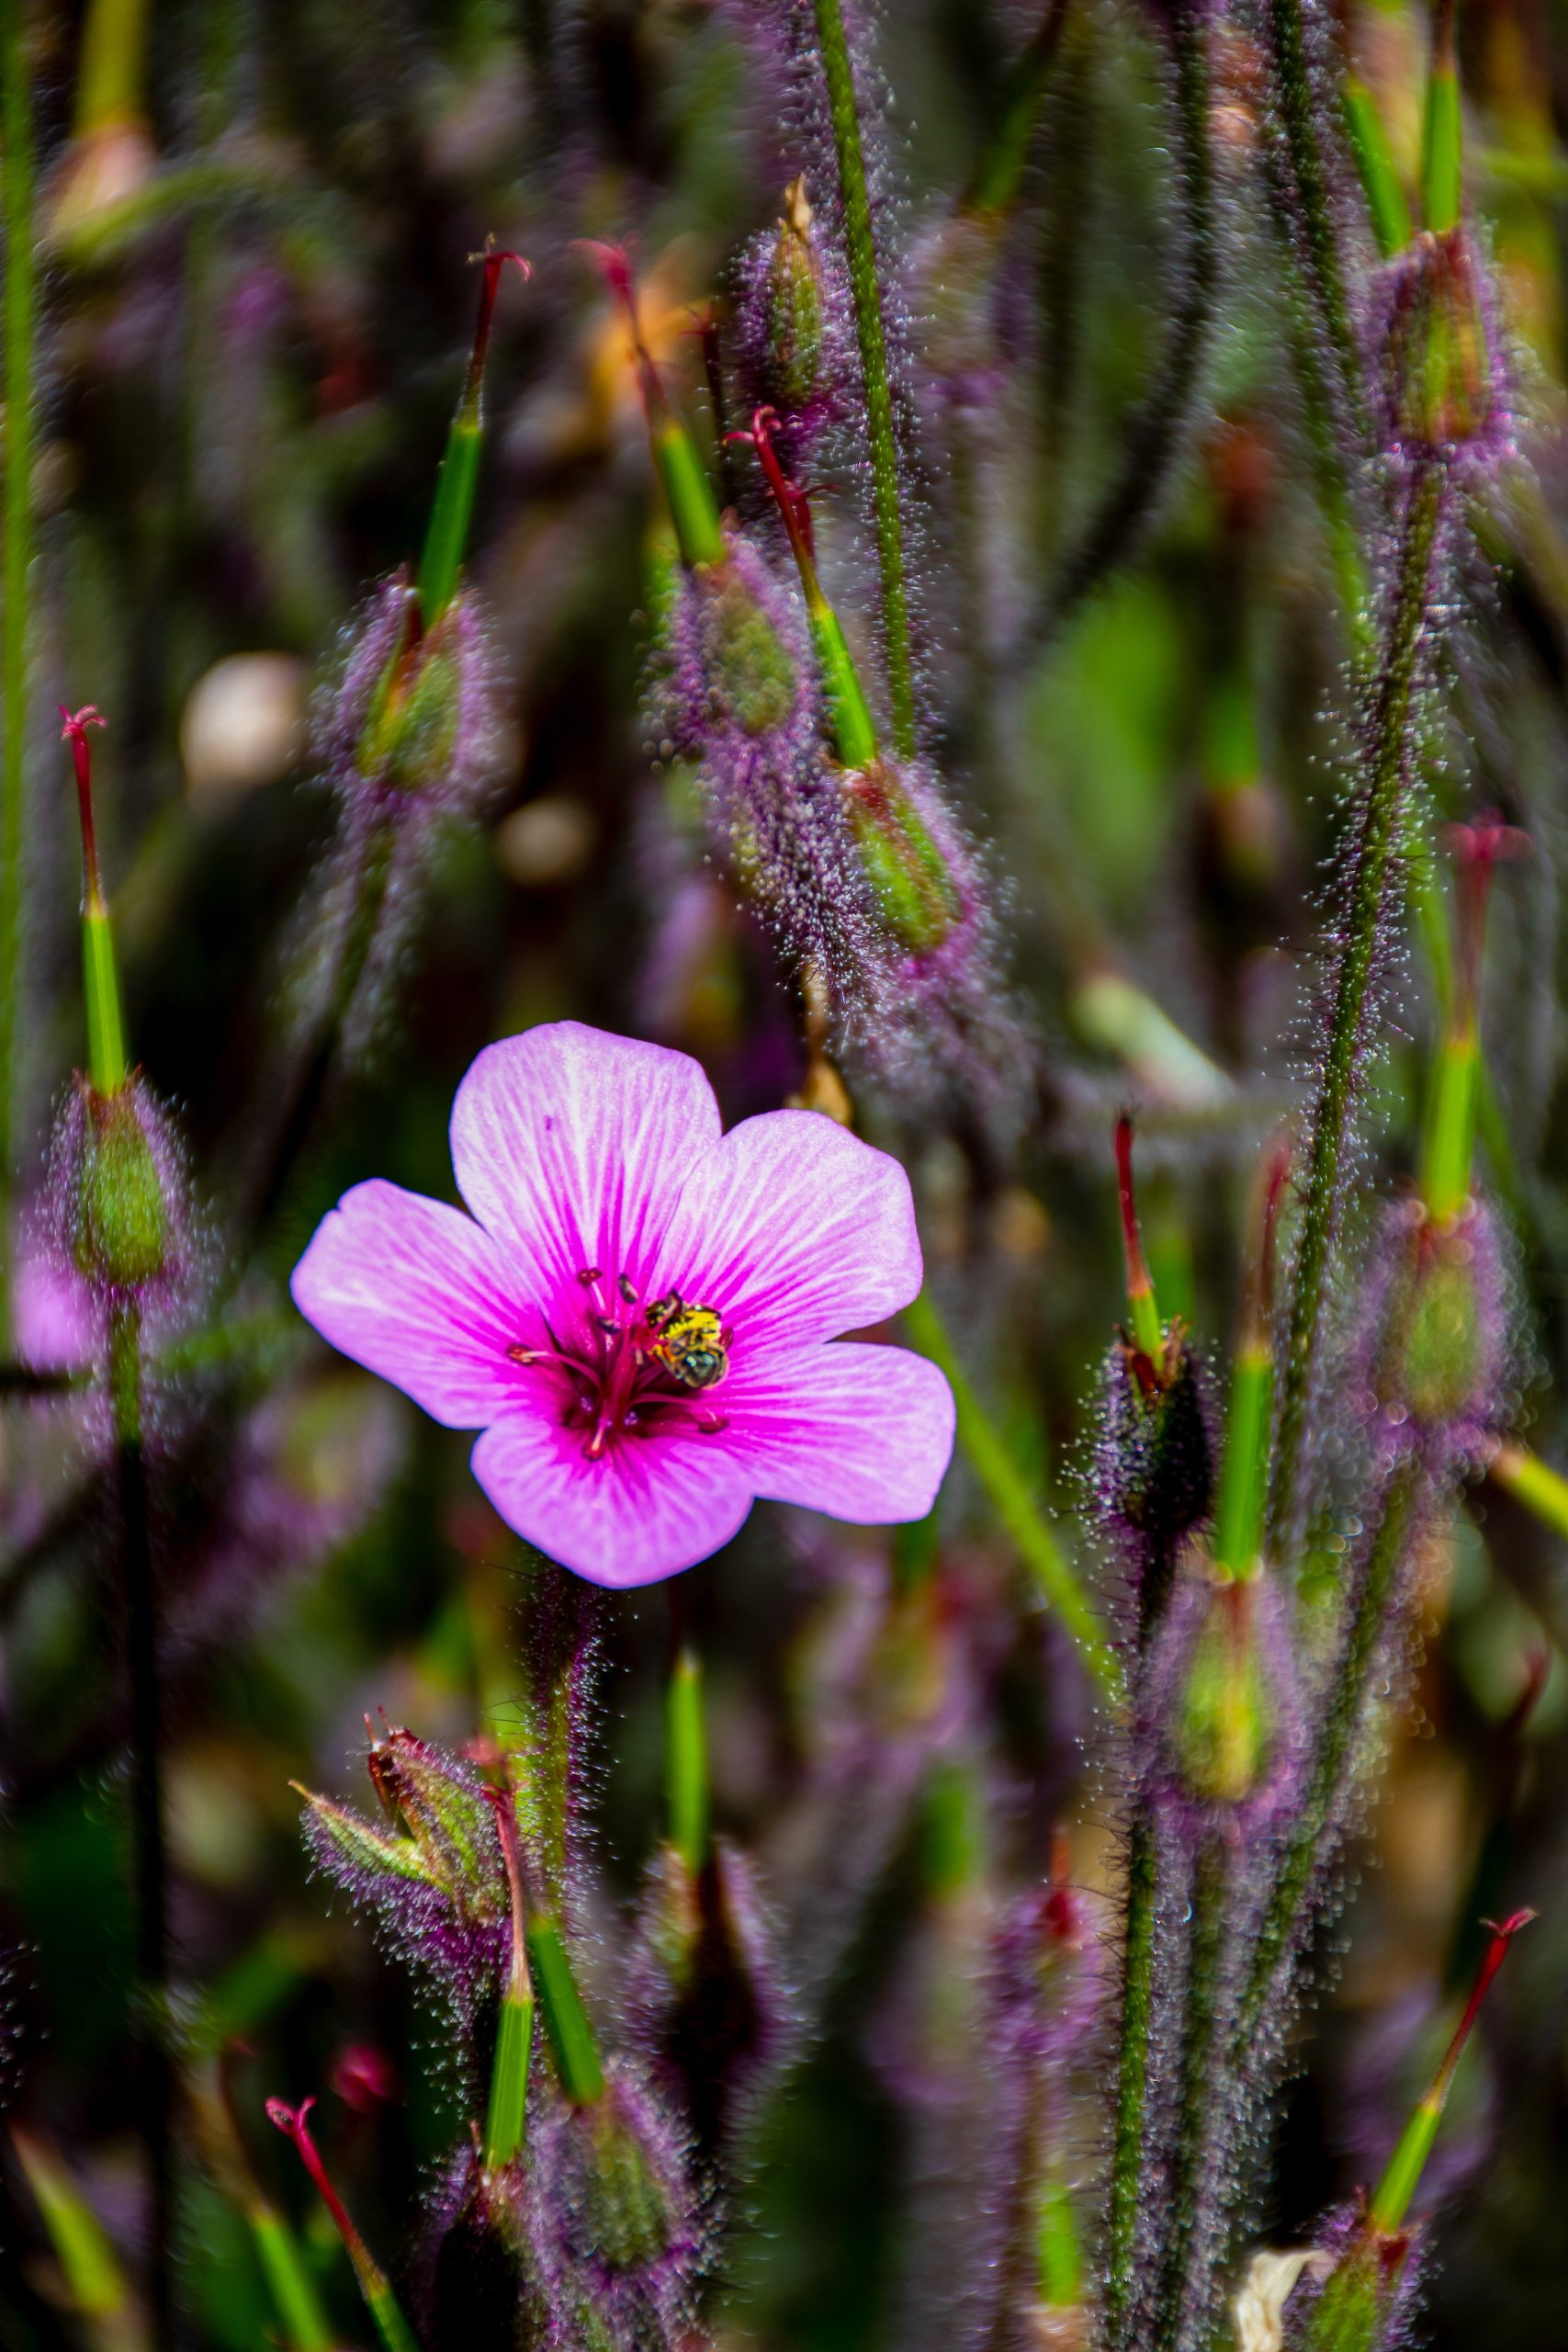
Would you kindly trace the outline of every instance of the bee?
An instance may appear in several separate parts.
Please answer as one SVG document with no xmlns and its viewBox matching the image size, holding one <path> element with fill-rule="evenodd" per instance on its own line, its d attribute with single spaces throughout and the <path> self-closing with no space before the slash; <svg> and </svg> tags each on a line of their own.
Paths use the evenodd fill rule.
<svg viewBox="0 0 1568 2352">
<path fill-rule="evenodd" d="M 688 1304 L 673 1292 L 651 1303 L 646 1312 L 647 1326 L 653 1337 L 652 1354 L 682 1385 L 705 1390 L 722 1379 L 728 1368 L 727 1337 L 717 1314 L 705 1306 Z"/>
</svg>

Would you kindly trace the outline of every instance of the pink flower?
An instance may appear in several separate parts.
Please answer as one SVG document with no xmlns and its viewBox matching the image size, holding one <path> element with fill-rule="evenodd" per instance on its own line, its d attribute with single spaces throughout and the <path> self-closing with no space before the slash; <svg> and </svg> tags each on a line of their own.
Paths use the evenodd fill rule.
<svg viewBox="0 0 1568 2352">
<path fill-rule="evenodd" d="M 926 1514 L 952 1453 L 954 1408 L 945 1378 L 929 1361 L 898 1348 L 839 1341 L 838 1334 L 882 1321 L 918 1294 L 923 1270 L 908 1182 L 901 1166 L 816 1113 L 790 1109 L 750 1118 L 727 1135 L 703 1069 L 686 1055 L 565 1023 L 539 1027 L 481 1052 L 459 1087 L 450 1128 L 457 1182 L 472 1216 L 378 1180 L 355 1187 L 323 1222 L 293 1275 L 299 1309 L 334 1346 L 400 1387 L 446 1426 L 479 1430 L 472 1470 L 497 1510 L 518 1532 L 582 1577 L 614 1588 L 654 1582 L 709 1555 L 735 1534 L 758 1498 L 813 1508 L 853 1522 L 887 1523 Z"/>
</svg>

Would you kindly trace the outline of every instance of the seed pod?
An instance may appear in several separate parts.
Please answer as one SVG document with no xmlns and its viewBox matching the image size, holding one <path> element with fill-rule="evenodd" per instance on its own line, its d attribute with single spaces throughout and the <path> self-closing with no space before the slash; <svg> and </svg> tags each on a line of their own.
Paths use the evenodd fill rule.
<svg viewBox="0 0 1568 2352">
<path fill-rule="evenodd" d="M 656 2073 L 678 2096 L 691 2124 L 697 2153 L 705 2162 L 717 2154 L 780 2052 L 787 2029 L 788 2006 L 769 1928 L 761 1912 L 749 1860 L 735 1847 L 720 1841 L 695 1874 L 671 1846 L 663 1848 L 651 1871 L 627 1984 L 627 2025 Z"/>
<path fill-rule="evenodd" d="M 356 1901 L 377 1912 L 403 1958 L 428 1970 L 448 1996 L 460 2020 L 470 2020 L 480 2000 L 499 1989 L 510 1951 L 510 1899 L 504 1857 L 484 1782 L 471 1764 L 394 1727 L 372 1740 L 367 1760 L 373 1786 L 400 1829 L 378 1826 L 342 1805 L 304 1790 L 307 1838 L 318 1864 Z"/>
<path fill-rule="evenodd" d="M 689 2314 L 692 2289 L 703 2248 L 682 2136 L 624 2062 L 613 2070 L 602 2098 L 587 2104 L 547 2103 L 536 2120 L 528 2172 L 534 2258 L 558 2344 L 586 2344 L 601 2352 L 677 2352 Z"/>
<path fill-rule="evenodd" d="M 59 1119 L 52 1148 L 51 1190 L 60 1253 L 83 1275 L 99 1301 L 136 1300 L 146 1309 L 167 1308 L 191 1267 L 186 1173 L 171 1124 L 143 1080 L 133 1076 L 118 1092 L 104 1095 L 86 1079 L 79 1077 Z"/>
<path fill-rule="evenodd" d="M 1378 1443 L 1395 1452 L 1417 1448 L 1437 1476 L 1450 1478 L 1483 1458 L 1489 1442 L 1509 1424 L 1517 1374 L 1517 1351 L 1510 1339 L 1509 1283 L 1501 1234 L 1490 1204 L 1472 1198 L 1456 1219 L 1440 1223 L 1429 1216 L 1420 1200 L 1410 1198 L 1388 1204 L 1382 1220 L 1363 1309 L 1359 1385 Z"/>
<path fill-rule="evenodd" d="M 1136 1590 L 1141 1637 L 1146 1638 L 1165 1608 L 1181 1546 L 1212 1513 L 1214 1480 L 1214 1452 L 1206 1375 L 1184 1332 L 1172 1326 L 1157 1363 L 1133 1341 L 1118 1340 L 1106 1360 L 1103 1377 L 1100 1430 L 1094 1458 L 1093 1488 L 1098 1513 L 1127 1566 Z"/>
<path fill-rule="evenodd" d="M 784 190 L 783 209 L 775 229 L 753 240 L 740 261 L 735 329 L 735 357 L 743 405 L 748 409 L 774 408 L 792 461 L 798 461 L 816 435 L 839 411 L 850 352 L 848 306 L 836 265 L 818 240 L 804 176 L 797 176 Z"/>
<path fill-rule="evenodd" d="M 1510 446 L 1507 385 L 1481 259 L 1462 224 L 1436 236 L 1423 232 L 1389 265 L 1382 277 L 1379 366 L 1388 444 L 1407 462 L 1435 458 L 1472 467 L 1500 460 Z"/>
<path fill-rule="evenodd" d="M 523 2182 L 518 2174 L 487 2175 L 470 2143 L 457 2150 L 433 2200 L 428 2227 L 423 2341 L 434 2352 L 475 2352 L 475 2346 L 494 2347 L 494 2352 L 544 2352 L 548 2341 L 542 2304 L 529 2274 Z"/>
<path fill-rule="evenodd" d="M 370 802 L 379 816 L 405 820 L 437 812 L 450 816 L 473 814 L 495 779 L 500 748 L 499 682 L 487 627 L 474 594 L 461 591 L 428 632 L 420 624 L 417 594 L 406 572 L 399 572 L 377 590 L 349 640 L 337 681 L 318 701 L 315 747 L 322 775 L 347 804 Z"/>
<path fill-rule="evenodd" d="M 1200 1806 L 1236 1807 L 1256 1794 L 1268 1770 L 1275 1742 L 1277 1711 L 1259 1646 L 1256 1613 L 1258 1588 L 1255 1582 L 1213 1582 L 1200 1578 L 1196 1619 L 1173 1702 L 1169 1730 L 1171 1755 L 1182 1793 Z"/>
</svg>

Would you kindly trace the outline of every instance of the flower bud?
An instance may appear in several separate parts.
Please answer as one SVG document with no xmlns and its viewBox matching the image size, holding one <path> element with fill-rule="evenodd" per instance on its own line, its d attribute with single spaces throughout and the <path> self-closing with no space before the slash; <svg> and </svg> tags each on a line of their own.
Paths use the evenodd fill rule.
<svg viewBox="0 0 1568 2352">
<path fill-rule="evenodd" d="M 366 1762 L 383 1808 L 401 1825 L 400 1831 L 384 1828 L 329 1800 L 300 1789 L 308 1807 L 306 1834 L 316 1860 L 355 1901 L 376 1910 L 403 1952 L 440 1980 L 465 2018 L 500 1983 L 509 1956 L 511 1909 L 504 1855 L 486 1785 L 473 1766 L 397 1726 L 372 1739 Z"/>
<path fill-rule="evenodd" d="M 784 189 L 784 209 L 775 229 L 753 241 L 742 260 L 736 326 L 736 358 L 744 404 L 750 409 L 765 406 L 778 411 L 784 436 L 794 457 L 800 456 L 803 441 L 832 414 L 844 366 L 846 309 L 835 269 L 818 237 L 803 175 Z"/>
<path fill-rule="evenodd" d="M 1385 311 L 1381 363 L 1387 429 L 1393 442 L 1406 458 L 1483 456 L 1506 436 L 1506 415 L 1502 370 L 1483 288 L 1481 263 L 1462 226 L 1438 236 L 1423 232 L 1389 266 L 1384 283 Z"/>
<path fill-rule="evenodd" d="M 744 1854 L 721 1842 L 694 1873 L 671 1846 L 663 1849 L 649 1878 L 628 1990 L 628 2023 L 660 2078 L 668 2080 L 682 2100 L 700 2154 L 708 2158 L 721 2146 L 762 2075 L 778 2057 L 788 2020 L 772 1939 L 759 1905 L 751 1869 Z"/>
<path fill-rule="evenodd" d="M 1487 1203 L 1472 1199 L 1452 1222 L 1436 1223 L 1416 1198 L 1393 1204 L 1384 1215 L 1369 1295 L 1363 1358 L 1368 1401 L 1385 1443 L 1419 1445 L 1450 1470 L 1478 1455 L 1508 1418 L 1514 1370 L 1508 1336 L 1508 1286 L 1498 1227 Z"/>
<path fill-rule="evenodd" d="M 104 1094 L 80 1076 L 58 1124 L 51 1159 L 57 1237 L 63 1253 L 101 1299 L 139 1301 L 145 1306 L 167 1303 L 188 1263 L 184 1170 L 169 1122 L 144 1080 L 134 1077 L 116 1093 Z"/>
<path fill-rule="evenodd" d="M 537 2272 L 561 2343 L 580 2342 L 612 2352 L 672 2352 L 680 2341 L 701 2248 L 683 2143 L 624 2065 L 613 2075 L 602 2098 L 587 2105 L 552 2105 L 541 2119 L 530 2176 L 536 2205 L 534 2233 Z"/>
<path fill-rule="evenodd" d="M 318 707 L 317 749 L 322 771 L 346 802 L 370 799 L 379 815 L 396 815 L 402 802 L 453 815 L 472 813 L 494 782 L 501 752 L 496 666 L 477 599 L 468 590 L 457 593 L 428 632 L 421 629 L 416 592 L 401 571 L 378 589 L 346 651 L 338 683 Z"/>
<path fill-rule="evenodd" d="M 1100 1432 L 1095 1457 L 1094 1479 L 1099 1514 L 1114 1537 L 1136 1583 L 1140 1623 L 1146 1634 L 1162 1612 L 1182 1542 L 1212 1513 L 1214 1480 L 1214 1455 L 1205 1375 L 1183 1331 L 1174 1325 L 1168 1331 L 1157 1364 L 1134 1342 L 1118 1341 L 1106 1363 Z"/>
</svg>

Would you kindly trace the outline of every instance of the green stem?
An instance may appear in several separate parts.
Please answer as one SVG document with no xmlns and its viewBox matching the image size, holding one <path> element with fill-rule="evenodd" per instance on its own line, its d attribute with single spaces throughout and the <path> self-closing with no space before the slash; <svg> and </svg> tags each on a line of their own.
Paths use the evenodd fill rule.
<svg viewBox="0 0 1568 2352">
<path fill-rule="evenodd" d="M 667 1795 L 671 1841 L 694 1881 L 708 1860 L 709 1841 L 708 1771 L 701 1664 L 688 1645 L 682 1644 L 673 1662 L 666 1699 L 666 1743 Z"/>
<path fill-rule="evenodd" d="M 141 120 L 148 0 L 92 0 L 84 32 L 74 127 L 76 137 Z"/>
<path fill-rule="evenodd" d="M 1319 139 L 1319 112 L 1309 58 L 1303 0 L 1269 0 L 1265 13 L 1265 38 L 1271 68 L 1272 94 L 1284 148 L 1288 198 L 1283 227 L 1299 257 L 1322 339 L 1333 359 L 1338 403 L 1359 446 L 1368 442 L 1369 424 L 1360 354 L 1350 311 L 1334 217 L 1329 170 Z"/>
<path fill-rule="evenodd" d="M 1350 1114 L 1364 1046 L 1369 996 L 1388 905 L 1389 876 L 1408 765 L 1411 720 L 1427 616 L 1430 574 L 1443 503 L 1444 477 L 1438 465 L 1421 469 L 1411 489 L 1387 639 L 1372 716 L 1370 762 L 1317 1101 L 1294 1275 L 1270 1507 L 1270 1534 L 1280 1557 L 1289 1551 L 1298 1525 L 1300 1458 L 1314 1381 L 1326 1280 L 1341 1196 Z"/>
<path fill-rule="evenodd" d="M 606 2085 L 596 2041 L 568 1954 L 558 1922 L 553 1916 L 536 1916 L 529 1920 L 526 1936 L 527 1955 L 562 2090 L 575 2105 L 592 2105 L 603 2097 Z"/>
<path fill-rule="evenodd" d="M 135 1302 L 119 1302 L 110 1310 L 109 1388 L 118 1464 L 122 1585 L 130 1726 L 138 2111 L 149 2177 L 151 2224 L 148 2234 L 148 2298 L 152 2340 L 159 2352 L 172 2341 L 171 2251 L 174 2217 L 172 2111 L 174 2085 L 168 2041 L 167 1866 L 162 1766 L 157 1605 L 151 1540 L 142 1418 L 141 1316 Z"/>
<path fill-rule="evenodd" d="M 1230 1846 L 1223 1830 L 1207 1836 L 1195 1857 L 1190 1897 L 1188 1981 L 1181 2048 L 1179 2100 L 1170 2165 L 1170 2202 L 1154 2341 L 1160 2348 L 1202 2340 L 1213 2296 L 1213 2267 L 1203 2259 L 1204 2185 L 1217 2135 L 1223 2132 L 1224 2086 L 1215 2080 L 1215 2051 L 1227 1925 L 1231 1903 Z"/>
<path fill-rule="evenodd" d="M 1281 1963 L 1299 1939 L 1305 1908 L 1355 1756 L 1356 1740 L 1363 1719 L 1368 1681 L 1399 1573 L 1418 1518 L 1424 1479 L 1418 1464 L 1407 1463 L 1393 1476 L 1368 1544 L 1359 1582 L 1329 1688 L 1326 1709 L 1315 1736 L 1305 1792 L 1286 1837 L 1276 1879 L 1258 1931 L 1240 2008 L 1230 2061 L 1238 2075 L 1257 2073 L 1256 2040 L 1265 2009 L 1276 1995 Z"/>
<path fill-rule="evenodd" d="M 1136 2337 L 1135 2282 L 1144 2188 L 1145 2129 L 1147 2103 L 1150 2034 L 1154 2003 L 1156 1855 L 1154 1826 L 1147 1802 L 1141 1798 L 1130 1838 L 1121 1978 L 1120 2030 L 1110 2186 L 1109 2239 L 1104 2312 L 1108 2352 L 1129 2352 Z"/>
<path fill-rule="evenodd" d="M 1342 95 L 1347 130 L 1382 258 L 1388 260 L 1410 243 L 1415 232 L 1410 211 L 1374 94 L 1356 74 L 1347 74 Z"/>
<path fill-rule="evenodd" d="M 526 2100 L 533 2043 L 535 2002 L 527 1954 L 524 1873 L 513 1792 L 509 1782 L 490 1792 L 508 1884 L 512 1942 L 508 1976 L 501 2001 L 482 2151 L 483 2165 L 490 2171 L 513 2163 L 524 2146 L 526 2124 Z"/>
<path fill-rule="evenodd" d="M 1487 1464 L 1489 1475 L 1547 1527 L 1568 1540 L 1568 1479 L 1516 1441 L 1497 1444 Z"/>
<path fill-rule="evenodd" d="M 1125 1695 L 1122 1668 L 1099 1618 L 1031 1493 L 1028 1481 L 990 1421 L 955 1353 L 941 1317 L 928 1295 L 923 1294 L 902 1311 L 906 1327 L 917 1348 L 940 1366 L 953 1388 L 957 1410 L 958 1435 L 975 1470 L 1043 1596 L 1077 1643 L 1081 1655 L 1102 1692 L 1115 1703 Z"/>
<path fill-rule="evenodd" d="M 1040 25 L 1016 62 L 1002 95 L 999 119 L 977 163 L 961 209 L 966 212 L 994 218 L 1010 213 L 1018 200 L 1044 92 L 1066 17 L 1067 0 L 1048 0 Z"/>
<path fill-rule="evenodd" d="M 257 2196 L 247 2203 L 246 2218 L 259 2263 L 265 2276 L 289 2352 L 334 2352 L 336 2339 L 324 2313 L 315 2282 L 303 2261 L 290 2228 L 272 2206 Z"/>
<path fill-rule="evenodd" d="M 847 262 L 861 358 L 882 596 L 883 635 L 895 746 L 902 757 L 913 757 L 917 748 L 916 708 L 904 563 L 898 454 L 877 268 L 853 72 L 840 0 L 814 0 L 819 57 L 826 84 L 838 164 Z"/>
<path fill-rule="evenodd" d="M 33 152 L 30 95 L 26 51 L 26 13 L 19 0 L 7 0 L 0 12 L 0 97 L 5 252 L 3 399 L 5 407 L 4 516 L 0 531 L 0 696 L 4 708 L 0 766 L 0 1331 L 8 1330 L 9 1241 L 7 1218 L 15 1123 L 16 1053 L 20 956 L 28 676 L 28 576 L 32 556 L 33 374 L 35 322 Z"/>
</svg>

